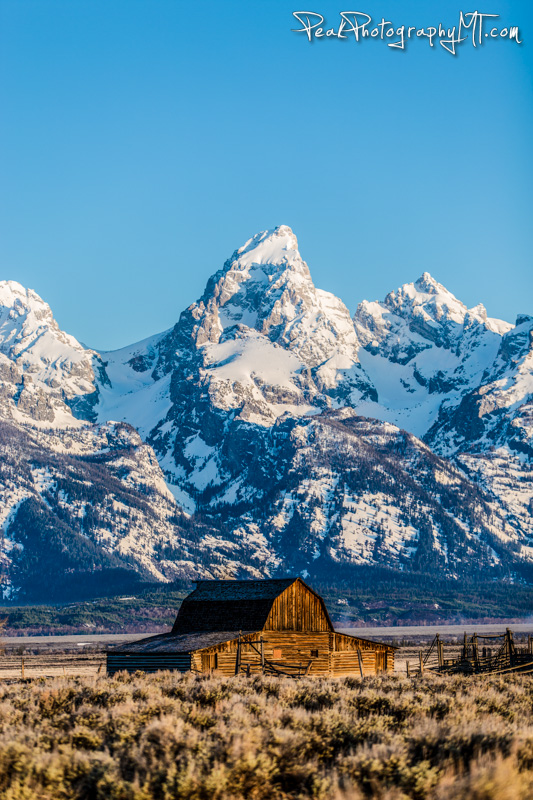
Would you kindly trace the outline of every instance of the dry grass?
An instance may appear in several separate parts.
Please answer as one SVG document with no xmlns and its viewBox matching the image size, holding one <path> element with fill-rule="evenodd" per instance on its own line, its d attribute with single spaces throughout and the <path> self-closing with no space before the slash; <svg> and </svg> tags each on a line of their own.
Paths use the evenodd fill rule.
<svg viewBox="0 0 533 800">
<path fill-rule="evenodd" d="M 111 678 L 55 678 L 0 684 L 0 797 L 4 800 L 90 800 L 198 800 L 290 798 L 413 800 L 525 800 L 533 795 L 533 677 L 464 679 L 429 676 L 409 680 L 399 675 L 358 679 L 306 679 L 298 682 L 268 678 L 209 678 L 169 673 L 130 676 L 123 673 Z"/>
</svg>

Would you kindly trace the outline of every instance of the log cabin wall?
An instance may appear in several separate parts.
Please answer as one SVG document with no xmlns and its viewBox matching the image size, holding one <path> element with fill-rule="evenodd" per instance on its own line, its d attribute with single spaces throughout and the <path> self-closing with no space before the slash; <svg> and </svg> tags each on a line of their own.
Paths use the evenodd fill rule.
<svg viewBox="0 0 533 800">
<path fill-rule="evenodd" d="M 311 669 L 309 674 L 330 674 L 330 648 L 331 634 L 327 632 L 311 632 L 305 633 L 286 631 L 263 631 L 252 635 L 242 637 L 240 660 L 242 671 L 249 667 L 252 674 L 261 672 L 260 654 L 246 642 L 250 640 L 256 642 L 255 646 L 260 652 L 259 638 L 263 637 L 263 651 L 265 660 L 274 663 L 283 670 L 283 664 L 294 665 L 300 664 L 304 667 L 311 661 Z M 234 675 L 237 652 L 237 639 L 192 654 L 192 669 L 203 671 L 202 664 L 206 662 L 205 655 L 217 653 L 217 670 L 223 675 Z"/>
<path fill-rule="evenodd" d="M 335 653 L 339 653 L 343 652 L 352 653 L 357 657 L 357 650 L 360 649 L 363 656 L 363 662 L 365 659 L 365 654 L 368 650 L 376 653 L 375 664 L 371 674 L 385 671 L 390 672 L 394 672 L 394 648 L 386 644 L 357 638 L 346 634 L 334 633 L 332 636 L 332 648 Z M 370 665 L 370 655 L 367 661 Z M 347 656 L 344 663 L 348 663 Z"/>
<path fill-rule="evenodd" d="M 336 677 L 356 676 L 360 676 L 362 666 L 363 676 L 376 674 L 376 658 L 377 654 L 375 650 L 366 649 L 361 651 L 361 665 L 359 661 L 359 655 L 357 651 L 353 651 L 333 652 L 331 658 L 331 674 Z"/>
<path fill-rule="evenodd" d="M 274 601 L 264 627 L 264 631 L 332 631 L 332 626 L 326 611 L 324 601 L 298 579 L 293 584 L 283 591 Z"/>
<path fill-rule="evenodd" d="M 241 669 L 245 671 L 249 667 L 252 674 L 261 672 L 260 651 L 259 638 L 263 637 L 263 650 L 265 661 L 272 662 L 282 670 L 284 664 L 305 666 L 311 661 L 310 675 L 330 675 L 337 676 L 360 675 L 359 657 L 357 650 L 361 651 L 363 675 L 369 675 L 381 671 L 394 672 L 394 650 L 382 644 L 371 642 L 332 632 L 260 631 L 241 638 L 241 652 L 240 657 Z M 199 671 L 211 671 L 215 669 L 221 674 L 230 676 L 235 673 L 237 650 L 237 640 L 232 640 L 192 654 L 192 669 Z M 247 641 L 254 641 L 256 650 Z"/>
</svg>

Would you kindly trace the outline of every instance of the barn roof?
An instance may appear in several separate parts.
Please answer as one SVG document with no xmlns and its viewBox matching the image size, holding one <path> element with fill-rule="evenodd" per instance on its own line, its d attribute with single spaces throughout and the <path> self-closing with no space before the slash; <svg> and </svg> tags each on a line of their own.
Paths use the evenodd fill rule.
<svg viewBox="0 0 533 800">
<path fill-rule="evenodd" d="M 113 648 L 110 652 L 131 653 L 188 653 L 237 639 L 240 635 L 247 635 L 255 631 L 218 631 L 205 633 L 194 633 L 177 635 L 170 632 L 146 638 L 133 642 L 129 642 Z"/>
<path fill-rule="evenodd" d="M 257 631 L 217 631 L 217 632 L 181 634 L 174 634 L 170 632 L 127 643 L 110 648 L 110 652 L 153 654 L 161 653 L 186 653 L 193 652 L 218 645 L 227 642 L 236 640 L 239 636 L 262 635 Z M 380 644 L 388 649 L 397 650 L 397 646 L 345 634 L 341 634 L 348 638 L 372 644 Z"/>
<path fill-rule="evenodd" d="M 210 601 L 264 599 L 273 600 L 298 579 L 293 577 L 284 579 L 240 580 L 196 580 L 196 589 L 185 599 L 193 601 L 210 600 Z"/>
<path fill-rule="evenodd" d="M 196 589 L 184 599 L 178 613 L 172 632 L 181 634 L 195 632 L 209 632 L 229 630 L 256 631 L 263 629 L 274 601 L 283 592 L 299 578 L 281 579 L 249 580 L 198 580 Z"/>
</svg>

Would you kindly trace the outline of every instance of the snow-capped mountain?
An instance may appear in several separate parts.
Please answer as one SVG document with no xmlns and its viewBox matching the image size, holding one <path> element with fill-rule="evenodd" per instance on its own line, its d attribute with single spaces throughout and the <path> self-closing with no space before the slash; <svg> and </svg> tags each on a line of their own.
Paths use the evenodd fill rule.
<svg viewBox="0 0 533 800">
<path fill-rule="evenodd" d="M 479 387 L 487 370 L 493 367 L 503 336 L 513 327 L 504 322 L 488 318 L 482 304 L 469 310 L 427 272 L 414 283 L 405 285 L 388 295 L 382 303 L 365 301 L 359 305 L 354 317 L 354 324 L 361 347 L 359 352 L 361 360 L 378 393 L 377 402 L 359 408 L 365 413 L 392 421 L 423 437 L 444 409 L 455 408 L 467 392 Z"/>
<path fill-rule="evenodd" d="M 98 400 L 95 382 L 95 371 L 100 373 L 100 381 L 106 383 L 98 353 L 86 349 L 72 336 L 60 330 L 49 306 L 34 292 L 13 281 L 1 281 L 0 286 L 0 378 L 2 385 L 0 408 L 1 417 L 42 426 L 62 426 L 75 424 L 73 414 L 90 419 L 92 406 Z"/>
<path fill-rule="evenodd" d="M 519 317 L 515 326 L 489 318 L 481 304 L 470 310 L 427 273 L 387 295 L 383 302 L 361 302 L 353 317 L 340 299 L 315 287 L 291 229 L 285 226 L 253 236 L 209 279 L 203 296 L 183 312 L 174 328 L 119 351 L 97 354 L 60 331 L 49 308 L 36 294 L 12 282 L 0 284 L 0 371 L 2 382 L 0 417 L 16 428 L 49 458 L 55 442 L 69 437 L 94 457 L 102 451 L 101 440 L 121 422 L 135 439 L 136 475 L 151 475 L 148 503 L 135 524 L 111 517 L 88 533 L 93 545 L 154 579 L 165 580 L 194 571 L 222 574 L 333 570 L 336 564 L 387 564 L 403 570 L 444 570 L 453 576 L 477 570 L 512 573 L 533 561 L 532 474 L 533 317 Z M 10 542 L 18 494 L 15 478 L 13 493 L 2 500 L 5 542 Z M 103 493 L 111 472 L 126 493 L 143 494 L 122 468 L 109 467 L 100 484 Z M 109 460 L 120 465 L 124 447 L 112 448 Z M 6 544 L 7 579 L 14 583 Z M 54 515 L 62 507 L 53 501 Z"/>
<path fill-rule="evenodd" d="M 228 569 L 238 569 L 241 563 L 232 561 L 233 545 L 216 529 L 183 513 L 166 485 L 153 451 L 131 426 L 121 423 L 49 429 L 0 423 L 0 507 L 2 590 L 4 599 L 49 600 L 106 592 L 110 586 L 127 591 L 138 586 L 141 580 L 152 582 L 203 575 L 225 575 Z"/>
</svg>

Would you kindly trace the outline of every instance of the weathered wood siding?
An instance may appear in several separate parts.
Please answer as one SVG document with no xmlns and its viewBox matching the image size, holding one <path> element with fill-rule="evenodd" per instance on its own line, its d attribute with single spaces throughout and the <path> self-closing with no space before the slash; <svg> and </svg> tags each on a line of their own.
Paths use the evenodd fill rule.
<svg viewBox="0 0 533 800">
<path fill-rule="evenodd" d="M 363 655 L 368 651 L 372 651 L 376 654 L 375 659 L 375 665 L 372 673 L 385 671 L 390 672 L 394 672 L 394 649 L 386 644 L 362 639 L 344 634 L 334 633 L 332 637 L 332 648 L 335 653 L 343 652 L 354 653 L 357 659 L 357 650 L 360 649 Z"/>
<path fill-rule="evenodd" d="M 301 665 L 305 668 L 311 660 L 310 675 L 329 674 L 330 666 L 329 662 L 330 650 L 330 633 L 309 631 L 298 632 L 284 631 L 267 631 L 263 632 L 265 658 L 272 662 L 282 670 L 284 665 Z"/>
<path fill-rule="evenodd" d="M 262 631 L 242 638 L 240 660 L 242 670 L 246 670 L 249 665 L 251 674 L 261 672 L 260 655 L 247 641 L 256 642 L 255 646 L 260 652 L 259 638 L 263 637 L 263 650 L 265 661 L 271 662 L 282 670 L 287 666 L 301 665 L 304 669 L 311 660 L 310 675 L 331 675 L 335 676 L 360 675 L 359 657 L 357 650 L 361 651 L 363 675 L 374 674 L 378 671 L 394 671 L 394 651 L 383 644 L 371 642 L 332 632 L 296 631 Z M 233 675 L 235 671 L 237 652 L 237 640 L 220 644 L 192 654 L 192 669 L 200 671 L 215 671 L 225 675 Z"/>
<path fill-rule="evenodd" d="M 264 628 L 265 631 L 311 631 L 324 632 L 332 629 L 323 601 L 298 579 L 275 599 Z"/>
<path fill-rule="evenodd" d="M 241 638 L 240 664 L 242 670 L 246 670 L 249 664 L 251 673 L 257 673 L 261 671 L 260 654 L 261 646 L 257 644 L 262 634 L 263 640 L 264 661 L 272 662 L 283 671 L 284 665 L 298 665 L 307 666 L 308 662 L 312 662 L 310 674 L 330 674 L 330 636 L 328 632 L 317 633 L 313 632 L 305 633 L 286 631 L 265 631 Z M 204 672 L 203 665 L 207 664 L 206 655 L 217 655 L 216 666 L 211 668 L 225 675 L 233 675 L 235 671 L 237 652 L 237 641 L 231 641 L 192 654 L 192 669 Z M 255 648 L 247 644 L 247 639 L 255 642 Z"/>
<path fill-rule="evenodd" d="M 331 658 L 331 674 L 336 677 L 349 676 L 361 676 L 361 668 L 359 662 L 359 656 L 357 651 L 343 651 L 341 652 L 333 652 Z M 366 649 L 361 651 L 361 663 L 363 676 L 376 674 L 377 653 L 373 650 Z"/>
</svg>

